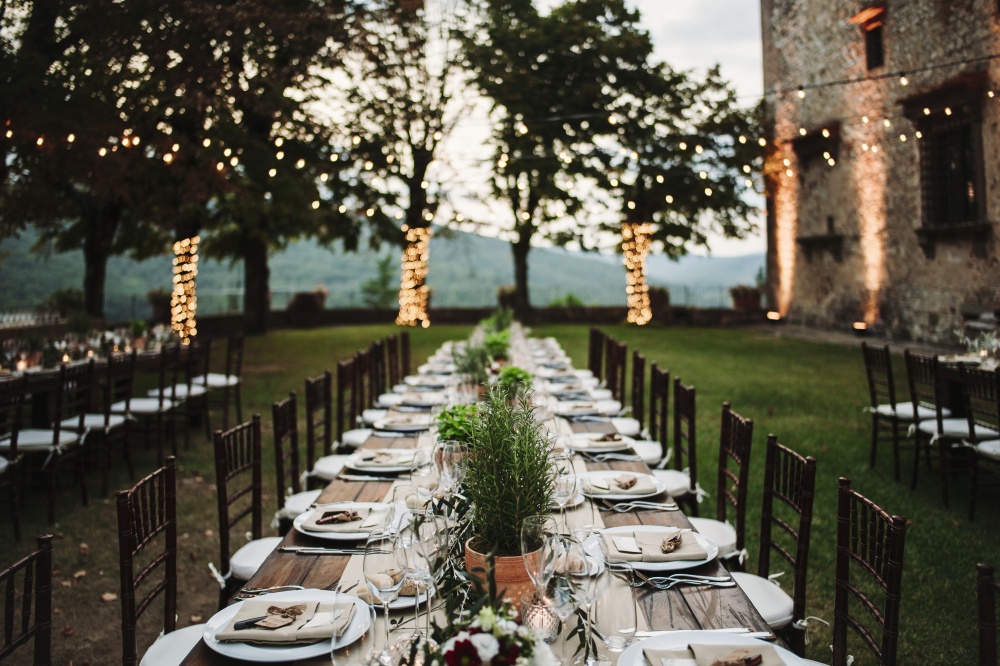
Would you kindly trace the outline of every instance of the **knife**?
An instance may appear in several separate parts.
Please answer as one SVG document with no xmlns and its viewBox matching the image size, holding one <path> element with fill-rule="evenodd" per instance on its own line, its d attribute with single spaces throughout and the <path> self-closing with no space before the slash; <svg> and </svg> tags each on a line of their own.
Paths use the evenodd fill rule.
<svg viewBox="0 0 1000 666">
<path fill-rule="evenodd" d="M 398 480 L 398 477 L 394 476 L 354 474 L 338 474 L 336 478 L 339 480 L 348 481 L 394 481 Z"/>
<path fill-rule="evenodd" d="M 737 634 L 743 636 L 765 640 L 776 640 L 776 636 L 771 631 L 751 631 L 746 627 L 735 627 L 731 628 L 711 629 L 699 630 L 708 632 Z M 646 638 L 667 635 L 680 632 L 686 632 L 690 630 L 640 630 L 635 633 L 635 638 Z"/>
</svg>

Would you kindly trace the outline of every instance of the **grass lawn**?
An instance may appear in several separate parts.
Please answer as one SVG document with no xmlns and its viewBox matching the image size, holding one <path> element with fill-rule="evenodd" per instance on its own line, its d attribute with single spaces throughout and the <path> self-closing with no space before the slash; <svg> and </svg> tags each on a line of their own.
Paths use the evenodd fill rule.
<svg viewBox="0 0 1000 666">
<path fill-rule="evenodd" d="M 882 451 L 875 469 L 868 469 L 870 417 L 861 410 L 868 400 L 859 348 L 777 339 L 758 331 L 621 327 L 605 329 L 697 389 L 700 478 L 703 486 L 714 495 L 719 415 L 723 400 L 756 423 L 747 527 L 751 571 L 755 565 L 765 436 L 773 431 L 785 445 L 819 460 L 808 593 L 808 613 L 832 622 L 836 477 L 852 477 L 856 489 L 909 521 L 903 587 L 900 664 L 970 664 L 976 659 L 974 569 L 976 561 L 1000 561 L 1000 535 L 990 517 L 999 500 L 996 492 L 983 492 L 977 524 L 965 520 L 967 493 L 959 481 L 950 510 L 941 507 L 937 471 L 923 468 L 917 491 L 892 480 L 889 451 Z M 55 664 L 120 664 L 120 607 L 118 601 L 101 601 L 103 592 L 118 593 L 116 517 L 113 500 L 92 497 L 91 507 L 82 507 L 68 477 L 63 485 L 56 527 L 45 525 L 45 501 L 39 489 L 30 490 L 22 520 L 25 539 L 13 544 L 6 518 L 0 520 L 0 562 L 9 563 L 32 548 L 34 534 L 55 531 Z M 277 504 L 270 443 L 270 404 L 295 389 L 301 394 L 304 378 L 335 367 L 336 361 L 394 331 L 393 326 L 367 326 L 279 332 L 248 340 L 244 370 L 244 415 L 260 412 L 264 418 L 266 516 L 270 516 Z M 201 428 L 192 429 L 192 447 L 179 459 L 179 626 L 204 620 L 214 612 L 218 591 L 206 564 L 219 558 L 212 452 Z M 411 332 L 414 366 L 446 340 L 467 337 L 470 328 L 438 326 Z M 578 367 L 586 367 L 587 326 L 551 326 L 535 328 L 534 334 L 557 336 Z M 830 629 L 811 622 L 808 657 L 829 662 Z M 155 452 L 145 449 L 140 436 L 133 441 L 140 474 L 156 466 Z M 150 610 L 139 654 L 158 632 L 159 609 Z M 124 488 L 129 482 L 119 463 L 111 487 Z M 860 646 L 853 646 L 858 666 L 870 662 Z M 702 515 L 713 515 L 715 497 L 702 504 Z M 89 485 L 93 494 L 98 488 L 96 474 Z M 908 452 L 904 458 L 904 471 L 912 461 Z M 900 364 L 897 378 L 906 377 Z"/>
</svg>

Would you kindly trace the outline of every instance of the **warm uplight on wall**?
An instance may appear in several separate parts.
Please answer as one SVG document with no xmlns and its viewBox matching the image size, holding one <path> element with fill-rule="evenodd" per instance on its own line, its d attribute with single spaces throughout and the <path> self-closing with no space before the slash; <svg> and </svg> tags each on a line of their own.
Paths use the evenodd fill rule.
<svg viewBox="0 0 1000 666">
<path fill-rule="evenodd" d="M 626 287 L 628 310 L 627 321 L 641 326 L 647 324 L 652 319 L 652 314 L 646 278 L 645 262 L 649 251 L 652 225 L 647 223 L 623 223 L 622 228 L 622 234 L 623 238 L 622 247 L 626 272 L 627 287 Z"/>
<path fill-rule="evenodd" d="M 429 327 L 430 323 L 428 313 L 429 290 L 426 283 L 429 244 L 432 231 L 430 227 L 419 227 L 411 228 L 404 224 L 402 228 L 406 234 L 407 246 L 402 257 L 401 281 L 399 295 L 399 313 L 396 320 L 397 325 Z"/>
<path fill-rule="evenodd" d="M 769 321 L 778 322 L 782 320 L 782 317 L 780 313 L 776 311 L 769 311 L 766 316 Z"/>
<path fill-rule="evenodd" d="M 174 256 L 173 263 L 173 288 L 171 296 L 171 326 L 183 344 L 189 344 L 192 338 L 197 335 L 196 320 L 197 301 L 196 294 L 196 287 L 199 235 L 173 243 Z"/>
</svg>

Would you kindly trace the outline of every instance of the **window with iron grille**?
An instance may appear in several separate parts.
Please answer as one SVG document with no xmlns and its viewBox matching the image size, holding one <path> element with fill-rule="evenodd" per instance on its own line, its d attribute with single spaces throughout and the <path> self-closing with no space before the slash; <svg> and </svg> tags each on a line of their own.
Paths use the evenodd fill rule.
<svg viewBox="0 0 1000 666">
<path fill-rule="evenodd" d="M 939 227 L 975 222 L 981 219 L 981 206 L 982 194 L 980 190 L 981 170 L 975 137 L 979 130 L 970 119 L 959 119 L 928 127 L 924 133 L 921 147 L 921 180 L 925 226 Z"/>
</svg>

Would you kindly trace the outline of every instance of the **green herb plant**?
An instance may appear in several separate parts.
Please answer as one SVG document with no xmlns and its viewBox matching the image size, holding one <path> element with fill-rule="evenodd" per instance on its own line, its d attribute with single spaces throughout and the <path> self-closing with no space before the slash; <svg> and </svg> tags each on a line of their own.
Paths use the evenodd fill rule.
<svg viewBox="0 0 1000 666">
<path fill-rule="evenodd" d="M 507 360 L 510 343 L 510 337 L 509 330 L 490 333 L 485 336 L 483 344 L 492 360 Z"/>
<path fill-rule="evenodd" d="M 519 367 L 510 365 L 506 365 L 500 370 L 496 381 L 503 386 L 509 396 L 514 396 L 522 387 L 526 389 L 530 388 L 533 376 L 525 370 Z"/>
<path fill-rule="evenodd" d="M 446 441 L 469 442 L 471 426 L 477 410 L 476 405 L 466 405 L 459 404 L 446 407 L 437 415 L 438 440 Z"/>
<path fill-rule="evenodd" d="M 480 552 L 503 556 L 520 554 L 520 526 L 525 517 L 549 512 L 555 478 L 549 459 L 550 443 L 548 433 L 536 419 L 526 391 L 520 392 L 518 400 L 510 400 L 507 392 L 499 383 L 489 386 L 485 401 L 480 404 L 472 421 L 468 444 L 467 471 L 463 482 L 462 493 L 471 504 L 473 517 L 470 523 L 472 548 Z"/>
<path fill-rule="evenodd" d="M 466 376 L 469 381 L 477 385 L 484 385 L 488 378 L 491 357 L 485 346 L 473 345 L 467 345 L 456 349 L 453 353 L 453 361 L 456 366 L 456 373 Z"/>
<path fill-rule="evenodd" d="M 510 328 L 513 322 L 514 314 L 512 309 L 505 306 L 501 306 L 489 317 L 480 322 L 480 326 L 486 334 L 502 332 Z"/>
</svg>

